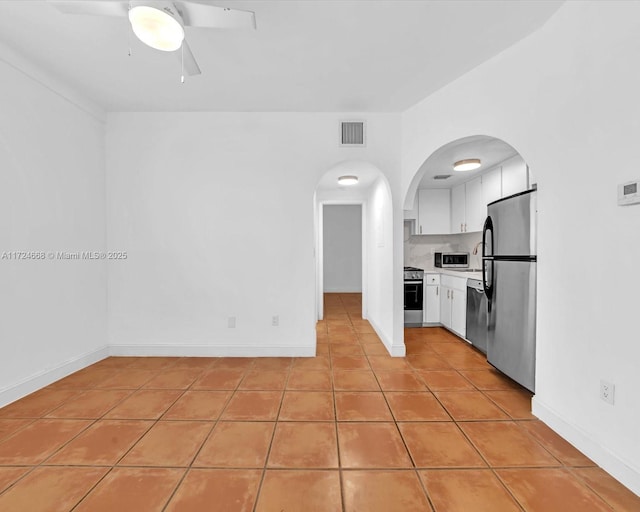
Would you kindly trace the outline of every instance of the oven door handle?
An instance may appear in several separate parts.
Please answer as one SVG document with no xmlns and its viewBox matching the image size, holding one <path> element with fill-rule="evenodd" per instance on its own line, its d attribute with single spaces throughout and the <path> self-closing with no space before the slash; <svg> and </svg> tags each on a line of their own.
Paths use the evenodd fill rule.
<svg viewBox="0 0 640 512">
<path fill-rule="evenodd" d="M 410 281 L 405 279 L 404 284 L 423 284 L 423 281 L 421 280 L 414 280 Z"/>
</svg>

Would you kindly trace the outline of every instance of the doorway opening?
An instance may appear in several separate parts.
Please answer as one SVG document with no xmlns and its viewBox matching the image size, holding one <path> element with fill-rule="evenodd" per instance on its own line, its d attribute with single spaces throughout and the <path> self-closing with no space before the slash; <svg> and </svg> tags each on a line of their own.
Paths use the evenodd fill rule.
<svg viewBox="0 0 640 512">
<path fill-rule="evenodd" d="M 363 280 L 362 237 L 362 205 L 358 204 L 336 205 L 326 203 L 323 207 L 323 288 L 325 293 L 361 293 Z"/>
<path fill-rule="evenodd" d="M 326 171 L 317 184 L 314 196 L 316 276 L 316 320 L 324 319 L 324 296 L 326 291 L 356 289 L 358 284 L 355 278 L 360 277 L 361 295 L 361 319 L 367 320 L 390 354 L 403 357 L 405 351 L 401 336 L 401 325 L 395 322 L 394 299 L 401 290 L 394 289 L 394 253 L 393 204 L 391 190 L 388 180 L 377 166 L 365 161 L 346 160 L 336 164 Z M 351 211 L 354 221 L 359 214 L 361 221 L 360 234 L 355 234 L 357 230 L 351 229 L 351 242 L 361 241 L 360 269 L 357 264 L 349 265 L 344 262 L 338 272 L 342 274 L 343 282 L 334 287 L 329 276 L 325 279 L 325 272 L 333 273 L 335 269 L 330 270 L 325 261 L 325 239 L 324 222 L 334 223 L 333 213 Z M 345 187 L 338 178 L 346 176 L 357 176 L 356 183 Z M 358 260 L 353 255 L 351 261 Z M 353 248 L 352 255 L 357 252 Z"/>
<path fill-rule="evenodd" d="M 366 286 L 366 263 L 365 212 L 364 203 L 360 201 L 341 202 L 326 200 L 319 203 L 318 235 L 318 296 L 318 321 L 324 318 L 325 297 L 327 293 L 338 294 L 355 293 L 361 297 L 361 318 L 366 318 L 365 306 Z"/>
</svg>

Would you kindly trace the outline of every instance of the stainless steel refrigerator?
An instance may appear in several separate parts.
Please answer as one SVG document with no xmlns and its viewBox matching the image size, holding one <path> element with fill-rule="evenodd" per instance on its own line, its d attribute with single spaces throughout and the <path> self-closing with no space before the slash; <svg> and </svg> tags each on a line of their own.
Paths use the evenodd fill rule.
<svg viewBox="0 0 640 512">
<path fill-rule="evenodd" d="M 495 367 L 531 391 L 535 392 L 536 307 L 536 190 L 529 190 L 488 204 L 488 213 L 483 232 L 483 287 L 488 300 L 488 325 L 487 360 Z"/>
</svg>

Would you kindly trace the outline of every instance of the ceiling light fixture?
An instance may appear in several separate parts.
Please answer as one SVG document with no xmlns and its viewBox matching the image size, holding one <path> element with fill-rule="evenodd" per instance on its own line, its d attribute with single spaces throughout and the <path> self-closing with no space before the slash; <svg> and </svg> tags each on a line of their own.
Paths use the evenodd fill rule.
<svg viewBox="0 0 640 512">
<path fill-rule="evenodd" d="M 481 159 L 466 159 L 455 162 L 453 166 L 454 171 L 459 171 L 459 172 L 475 170 L 481 166 Z"/>
<path fill-rule="evenodd" d="M 340 176 L 338 179 L 338 183 L 341 185 L 354 185 L 358 183 L 358 177 L 353 175 L 346 175 L 344 176 Z"/>
<path fill-rule="evenodd" d="M 130 8 L 128 15 L 134 34 L 145 44 L 155 49 L 168 52 L 178 50 L 181 46 L 184 39 L 184 30 L 180 21 L 167 11 L 144 5 L 140 5 Z"/>
</svg>

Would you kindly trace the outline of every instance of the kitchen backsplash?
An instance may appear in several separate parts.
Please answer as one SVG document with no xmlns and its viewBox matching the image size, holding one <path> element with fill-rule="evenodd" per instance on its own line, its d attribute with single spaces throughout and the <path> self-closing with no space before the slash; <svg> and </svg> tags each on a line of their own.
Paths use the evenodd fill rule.
<svg viewBox="0 0 640 512">
<path fill-rule="evenodd" d="M 405 223 L 404 236 L 404 265 L 430 270 L 434 270 L 434 252 L 467 252 L 470 254 L 469 267 L 480 268 L 482 251 L 479 245 L 477 255 L 473 255 L 473 249 L 482 241 L 482 233 L 480 232 L 455 234 L 451 235 L 416 235 L 410 236 L 407 223 Z"/>
</svg>

